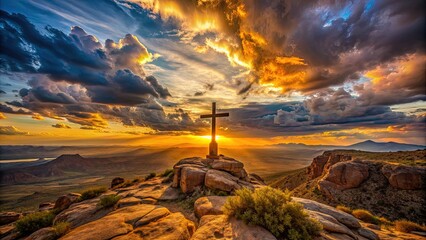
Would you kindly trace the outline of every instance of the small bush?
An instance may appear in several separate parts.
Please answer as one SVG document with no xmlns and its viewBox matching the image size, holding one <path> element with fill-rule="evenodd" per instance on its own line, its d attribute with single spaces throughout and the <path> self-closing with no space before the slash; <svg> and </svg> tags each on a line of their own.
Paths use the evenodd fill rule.
<svg viewBox="0 0 426 240">
<path fill-rule="evenodd" d="M 103 208 L 108 208 L 113 206 L 119 201 L 121 197 L 117 195 L 107 195 L 102 197 L 101 197 L 100 201 L 98 205 L 102 207 Z"/>
<path fill-rule="evenodd" d="M 103 187 L 99 187 L 97 188 L 93 188 L 83 191 L 79 199 L 79 201 L 81 201 L 94 198 L 99 196 L 103 193 L 107 191 L 107 188 Z"/>
<path fill-rule="evenodd" d="M 236 197 L 228 197 L 224 207 L 224 211 L 227 215 L 234 216 L 238 219 L 240 219 L 247 223 L 261 226 L 267 229 L 279 239 L 311 239 L 321 231 L 321 226 L 317 221 L 310 219 L 308 215 L 304 210 L 301 204 L 291 201 L 291 197 L 289 191 L 284 192 L 270 187 L 263 187 L 252 191 L 246 188 L 235 191 Z"/>
<path fill-rule="evenodd" d="M 426 231 L 426 226 L 422 226 L 416 223 L 406 220 L 398 220 L 394 222 L 395 224 L 395 228 L 397 231 L 409 233 L 413 231 Z"/>
<path fill-rule="evenodd" d="M 357 209 L 352 211 L 352 215 L 361 220 L 368 223 L 376 224 L 380 224 L 380 222 L 379 218 L 375 216 L 371 213 L 368 211 L 364 209 Z"/>
<path fill-rule="evenodd" d="M 71 224 L 68 222 L 59 222 L 54 225 L 53 224 L 53 229 L 54 227 L 56 237 L 58 238 L 66 234 L 71 228 Z"/>
<path fill-rule="evenodd" d="M 18 220 L 15 224 L 16 228 L 20 233 L 24 235 L 28 235 L 42 228 L 51 226 L 55 217 L 55 214 L 49 211 L 45 211 L 41 212 L 37 212 L 29 214 Z"/>
<path fill-rule="evenodd" d="M 352 210 L 348 207 L 341 205 L 339 205 L 335 208 L 346 213 L 351 214 L 352 214 Z"/>
<path fill-rule="evenodd" d="M 145 181 L 153 178 L 156 177 L 156 173 L 152 172 L 154 173 L 151 173 L 145 177 Z"/>
<path fill-rule="evenodd" d="M 166 169 L 161 175 L 160 173 L 160 177 L 167 177 L 171 175 L 172 173 L 173 175 L 173 169 Z"/>
</svg>

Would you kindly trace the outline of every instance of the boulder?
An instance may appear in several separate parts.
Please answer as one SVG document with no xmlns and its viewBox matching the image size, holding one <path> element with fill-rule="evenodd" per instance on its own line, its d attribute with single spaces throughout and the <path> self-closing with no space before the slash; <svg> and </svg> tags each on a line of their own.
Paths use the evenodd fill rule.
<svg viewBox="0 0 426 240">
<path fill-rule="evenodd" d="M 208 196 L 206 197 L 202 197 L 197 199 L 194 204 L 194 210 L 196 217 L 200 218 L 205 215 L 219 215 L 223 214 L 223 212 L 222 208 L 226 201 L 227 197 L 228 196 Z"/>
<path fill-rule="evenodd" d="M 111 181 L 111 188 L 115 188 L 114 187 L 119 185 L 123 183 L 124 183 L 125 180 L 123 179 L 125 178 L 117 177 L 115 178 Z"/>
<path fill-rule="evenodd" d="M 53 209 L 55 205 L 54 203 L 50 202 L 43 202 L 45 203 L 40 203 L 39 206 L 39 211 L 48 211 Z"/>
<path fill-rule="evenodd" d="M 360 223 L 359 222 L 356 218 L 349 214 L 342 211 L 336 209 L 332 207 L 312 200 L 294 197 L 292 199 L 297 202 L 302 204 L 303 205 L 305 209 L 322 213 L 329 215 L 335 218 L 335 219 L 349 228 L 355 228 L 357 229 L 361 227 Z"/>
<path fill-rule="evenodd" d="M 340 162 L 335 164 L 331 167 L 326 175 L 323 180 L 331 182 L 335 184 L 337 189 L 342 190 L 349 189 L 357 187 L 369 177 L 369 169 L 368 164 L 360 162 L 352 161 L 348 161 L 346 162 Z"/>
<path fill-rule="evenodd" d="M 22 214 L 14 212 L 1 212 L 0 215 L 0 225 L 3 225 L 11 223 L 17 221 L 22 215 Z"/>
<path fill-rule="evenodd" d="M 61 211 L 68 208 L 70 205 L 78 201 L 78 200 L 81 195 L 82 194 L 74 193 L 69 193 L 60 197 L 55 201 L 54 208 L 59 210 Z"/>
<path fill-rule="evenodd" d="M 229 218 L 225 215 L 204 215 L 200 220 L 199 228 L 196 231 L 190 240 L 220 239 L 247 240 L 277 240 L 270 232 L 263 228 L 259 226 L 246 225 L 243 221 L 233 218 Z"/>
<path fill-rule="evenodd" d="M 425 184 L 426 168 L 422 167 L 413 166 L 399 165 L 389 164 L 385 164 L 381 169 L 381 171 L 388 180 L 389 184 L 393 187 L 399 189 L 407 190 L 411 190 L 422 189 Z"/>
<path fill-rule="evenodd" d="M 211 168 L 218 170 L 225 171 L 231 173 L 232 175 L 243 179 L 247 177 L 247 173 L 244 169 L 244 164 L 232 158 L 224 157 L 222 157 L 211 162 Z"/>
<path fill-rule="evenodd" d="M 229 173 L 222 171 L 211 169 L 207 171 L 205 178 L 205 186 L 211 189 L 215 189 L 228 192 L 232 192 L 233 191 L 241 188 L 241 187 L 238 183 L 238 178 L 234 176 L 233 176 Z"/>
<path fill-rule="evenodd" d="M 204 185 L 204 181 L 206 173 L 206 171 L 200 168 L 190 167 L 185 167 L 181 169 L 180 178 L 180 186 L 183 193 L 190 193 L 194 191 L 196 187 L 200 188 Z"/>
<path fill-rule="evenodd" d="M 27 240 L 53 240 L 57 239 L 55 229 L 52 227 L 45 227 L 47 228 L 43 228 L 36 231 L 26 238 L 24 239 Z"/>
<path fill-rule="evenodd" d="M 170 212 L 167 208 L 161 207 L 160 207 L 153 210 L 144 216 L 135 223 L 134 226 L 137 227 L 143 226 L 153 221 L 157 221 L 157 220 L 166 216 L 170 214 Z"/>
<path fill-rule="evenodd" d="M 10 236 L 14 234 L 17 231 L 13 231 L 15 230 L 15 227 L 13 223 L 9 224 L 0 226 L 0 239 L 7 239 L 6 236 Z"/>
</svg>

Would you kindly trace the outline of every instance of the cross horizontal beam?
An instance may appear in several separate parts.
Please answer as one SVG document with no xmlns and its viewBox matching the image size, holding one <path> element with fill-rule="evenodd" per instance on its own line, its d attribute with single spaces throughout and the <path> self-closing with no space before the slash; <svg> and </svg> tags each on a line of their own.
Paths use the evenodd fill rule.
<svg viewBox="0 0 426 240">
<path fill-rule="evenodd" d="M 220 117 L 228 117 L 229 115 L 229 113 L 216 113 L 218 114 L 213 114 L 201 115 L 200 118 L 205 118 Z"/>
</svg>

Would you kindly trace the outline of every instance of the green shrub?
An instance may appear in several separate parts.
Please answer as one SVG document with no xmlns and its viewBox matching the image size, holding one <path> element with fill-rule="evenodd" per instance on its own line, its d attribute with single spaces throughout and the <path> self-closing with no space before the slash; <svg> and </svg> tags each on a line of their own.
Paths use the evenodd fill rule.
<svg viewBox="0 0 426 240">
<path fill-rule="evenodd" d="M 58 238 L 66 234 L 71 228 L 71 224 L 68 222 L 58 222 L 53 225 L 53 229 L 54 227 L 56 237 Z"/>
<path fill-rule="evenodd" d="M 160 177 L 167 177 L 171 175 L 172 173 L 173 175 L 173 169 L 166 169 L 161 175 L 160 173 Z"/>
<path fill-rule="evenodd" d="M 321 226 L 317 221 L 310 219 L 308 215 L 304 210 L 301 204 L 292 201 L 289 191 L 284 192 L 270 187 L 263 187 L 252 191 L 245 188 L 235 191 L 236 197 L 228 197 L 224 207 L 224 213 L 242 220 L 247 223 L 261 226 L 267 229 L 279 239 L 311 239 L 321 231 Z"/>
<path fill-rule="evenodd" d="M 409 233 L 413 231 L 426 231 L 426 226 L 422 226 L 416 223 L 406 220 L 398 220 L 394 222 L 395 226 L 395 228 L 397 231 Z"/>
<path fill-rule="evenodd" d="M 380 222 L 379 218 L 375 216 L 371 213 L 368 211 L 364 209 L 356 209 L 352 211 L 352 215 L 361 220 L 368 223 L 376 224 L 380 224 Z"/>
<path fill-rule="evenodd" d="M 153 178 L 156 177 L 156 173 L 153 172 L 151 173 L 145 177 L 145 181 Z"/>
<path fill-rule="evenodd" d="M 99 187 L 97 188 L 93 188 L 83 191 L 79 199 L 79 201 L 81 201 L 94 198 L 99 196 L 103 193 L 107 191 L 107 188 L 103 187 Z"/>
<path fill-rule="evenodd" d="M 352 214 L 352 210 L 348 207 L 341 205 L 339 205 L 335 208 L 346 213 L 351 214 Z"/>
<path fill-rule="evenodd" d="M 15 224 L 16 228 L 20 233 L 24 235 L 28 235 L 42 228 L 51 226 L 55 217 L 55 214 L 49 211 L 44 211 L 42 212 L 37 212 L 29 214 L 25 216 L 18 220 Z"/>
<path fill-rule="evenodd" d="M 98 205 L 102 207 L 103 208 L 108 208 L 113 206 L 119 201 L 121 197 L 117 195 L 107 195 L 100 198 L 100 201 Z"/>
</svg>

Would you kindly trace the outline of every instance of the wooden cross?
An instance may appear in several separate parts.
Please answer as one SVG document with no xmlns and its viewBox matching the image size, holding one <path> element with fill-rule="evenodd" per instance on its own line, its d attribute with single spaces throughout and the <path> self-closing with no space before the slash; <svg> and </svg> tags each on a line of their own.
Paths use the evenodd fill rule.
<svg viewBox="0 0 426 240">
<path fill-rule="evenodd" d="M 228 117 L 229 115 L 229 113 L 216 113 L 216 104 L 214 101 L 212 104 L 212 114 L 202 115 L 201 114 L 200 118 L 212 118 L 212 124 L 211 137 L 211 141 L 209 145 L 209 153 L 206 158 L 210 158 L 215 159 L 219 158 L 218 151 L 218 145 L 216 141 L 216 117 Z"/>
</svg>

